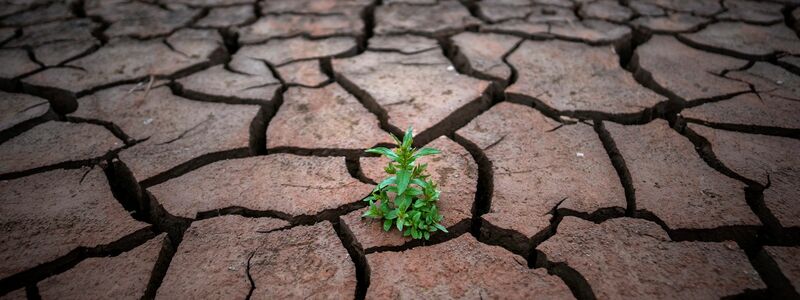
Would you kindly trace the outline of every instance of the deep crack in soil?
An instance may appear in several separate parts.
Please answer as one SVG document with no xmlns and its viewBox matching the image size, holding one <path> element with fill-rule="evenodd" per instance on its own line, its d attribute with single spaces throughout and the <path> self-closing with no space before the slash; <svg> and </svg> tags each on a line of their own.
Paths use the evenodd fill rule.
<svg viewBox="0 0 800 300">
<path fill-rule="evenodd" d="M 187 231 L 194 223 L 233 215 L 251 220 L 276 219 L 286 225 L 257 233 L 270 234 L 329 222 L 354 272 L 354 298 L 365 299 L 399 270 L 369 263 L 372 256 L 448 247 L 468 238 L 501 248 L 526 269 L 578 299 L 615 298 L 628 294 L 608 287 L 585 268 L 588 263 L 602 270 L 653 268 L 653 273 L 674 279 L 678 291 L 665 291 L 659 281 L 644 278 L 625 289 L 641 297 L 679 298 L 687 291 L 718 298 L 800 298 L 800 223 L 799 193 L 800 163 L 790 152 L 800 139 L 800 40 L 800 8 L 793 4 L 720 1 L 690 3 L 679 1 L 559 1 L 523 5 L 467 0 L 410 4 L 393 1 L 236 1 L 124 2 L 112 5 L 79 0 L 67 3 L 8 4 L 0 14 L 0 74 L 1 97 L 15 94 L 40 100 L 9 100 L 0 105 L 0 148 L 13 149 L 6 161 L 24 166 L 0 174 L 3 185 L 22 183 L 44 196 L 54 184 L 35 180 L 52 172 L 102 168 L 112 200 L 145 227 L 94 247 L 80 246 L 25 270 L 5 271 L 0 278 L 0 296 L 23 293 L 29 300 L 49 296 L 54 284 L 73 284 L 56 277 L 93 258 L 121 257 L 164 235 L 138 298 L 153 299 L 158 293 Z M 474 162 L 477 183 L 469 195 L 469 217 L 449 226 L 450 233 L 435 233 L 429 241 L 411 240 L 385 245 L 366 244 L 343 218 L 366 207 L 361 195 L 306 213 L 225 204 L 184 215 L 170 210 L 151 190 L 221 164 L 267 158 L 343 160 L 337 168 L 316 175 L 285 173 L 286 186 L 314 196 L 335 187 L 308 184 L 308 180 L 349 182 L 355 185 L 374 185 L 364 146 L 346 147 L 363 138 L 363 120 L 378 120 L 372 126 L 383 134 L 403 135 L 403 124 L 428 123 L 415 137 L 416 148 L 445 137 L 467 151 L 462 159 Z M 491 153 L 509 153 L 521 163 L 546 154 L 514 144 L 513 135 L 532 130 L 531 124 L 509 128 L 491 113 L 510 102 L 558 124 L 549 133 L 569 124 L 590 125 L 609 161 L 624 196 L 617 205 L 584 206 L 570 204 L 583 196 L 565 190 L 597 167 L 590 165 L 561 174 L 515 181 L 518 186 L 557 181 L 566 196 L 546 205 L 547 214 L 502 222 L 486 217 L 500 209 L 503 189 L 513 189 L 502 179 L 516 171 L 517 164 L 498 160 Z M 561 241 L 575 223 L 586 222 L 597 228 L 633 223 L 663 231 L 658 239 L 667 244 L 720 246 L 734 253 L 728 265 L 739 269 L 731 273 L 702 274 L 711 286 L 724 275 L 740 284 L 729 290 L 696 290 L 668 265 L 600 256 L 587 260 L 563 261 L 542 248 Z M 98 107 L 84 99 L 103 94 L 107 101 L 131 96 L 112 92 L 128 84 L 148 85 L 146 94 L 155 82 L 176 99 L 231 107 L 256 107 L 244 133 L 231 131 L 190 140 L 199 145 L 236 136 L 235 147 L 204 150 L 187 159 L 173 157 L 189 145 L 141 155 L 166 156 L 172 166 L 148 176 L 137 175 L 124 154 L 145 147 L 153 132 L 177 130 L 171 138 L 154 143 L 156 150 L 175 145 L 209 126 L 211 116 L 166 115 L 161 123 L 126 116 L 140 107 Z M 656 123 L 668 124 L 666 129 L 695 150 L 690 154 L 704 165 L 691 167 L 722 175 L 742 187 L 719 191 L 720 177 L 688 178 L 666 173 L 652 183 L 640 177 L 663 171 L 664 165 L 643 171 L 614 127 L 648 126 Z M 340 87 L 355 100 L 357 119 L 308 108 L 317 102 L 290 107 L 286 92 L 295 88 L 321 91 Z M 71 153 L 85 142 L 38 130 L 50 123 L 99 127 L 120 145 L 101 151 Z M 276 282 L 263 282 L 264 272 L 286 272 L 286 266 L 263 266 L 263 254 L 253 249 L 243 263 L 247 299 L 287 288 Z M 474 298 L 509 296 L 493 284 L 507 279 L 514 286 L 521 273 L 498 272 L 470 282 L 470 294 L 458 295 L 444 287 L 435 297 Z M 2 205 L 14 208 L 0 214 L 10 238 L 36 236 L 26 222 L 32 222 L 17 202 L 32 201 L 0 190 Z M 448 287 L 448 274 L 426 274 L 427 266 L 423 265 L 397 282 L 421 291 L 392 291 L 398 298 L 425 298 L 430 288 L 412 285 L 419 280 Z M 668 213 L 650 207 L 648 188 L 678 194 L 694 186 L 700 190 L 687 206 L 671 205 Z M 564 49 L 582 48 L 579 58 L 556 52 L 543 61 L 524 53 L 530 45 L 566 45 Z M 715 105 L 740 102 L 742 97 L 754 97 L 763 105 L 743 113 Z M 772 75 L 742 79 L 734 74 L 753 70 L 758 63 L 778 69 Z M 747 138 L 769 138 L 779 146 L 751 154 Z M 295 292 L 312 289 L 323 282 L 304 282 L 295 272 L 287 272 Z M 736 135 L 740 154 L 733 157 L 715 133 Z M 394 59 L 359 69 L 348 66 L 369 55 Z M 706 209 L 725 211 L 725 219 L 693 224 L 693 214 L 710 218 Z M 293 42 L 303 46 L 272 47 L 255 57 L 243 54 L 250 48 Z M 761 163 L 767 180 L 754 177 L 741 161 Z M 326 124 L 346 125 L 343 133 L 315 133 L 306 128 L 326 128 Z M 659 64 L 663 59 L 690 53 L 705 59 Z M 579 71 L 558 69 L 576 58 L 592 65 Z M 296 108 L 301 112 L 279 121 L 291 124 L 291 131 L 277 124 L 278 114 Z M 335 146 L 305 145 L 302 141 L 341 138 Z M 469 95 L 458 90 L 466 82 L 487 87 Z M 661 97 L 643 106 L 629 98 L 647 94 Z M 270 194 L 264 201 L 299 201 L 286 194 Z M 583 159 L 584 149 L 564 148 L 571 159 Z M 267 146 L 278 137 L 299 142 L 288 146 Z M 707 108 L 718 118 L 708 119 L 688 112 Z M 90 23 L 88 29 L 72 28 L 67 21 L 80 19 Z M 443 188 L 463 179 L 452 175 L 440 181 Z M 57 29 L 59 38 L 36 27 L 45 24 Z M 686 272 L 708 272 L 694 263 L 687 264 Z M 544 222 L 533 232 L 521 222 Z M 315 296 L 337 297 L 335 291 L 319 290 Z M 57 151 L 71 154 L 62 160 L 49 160 Z M 243 185 L 239 197 L 251 195 L 252 187 Z M 349 39 L 350 45 L 340 50 L 336 39 Z M 334 105 L 350 105 L 339 96 L 332 96 Z M 209 186 L 217 183 L 218 174 L 204 178 Z M 59 195 L 68 202 L 85 194 Z M 422 88 L 424 97 L 404 98 Z M 333 279 L 343 270 L 323 270 Z M 540 161 L 541 168 L 566 168 Z M 376 72 L 397 65 L 396 73 Z M 85 107 L 94 109 L 95 114 L 80 114 Z M 29 249 L 0 249 L 11 254 Z M 741 197 L 719 198 L 723 192 Z M 688 225 L 672 229 L 673 221 Z M 617 239 L 612 230 L 601 233 Z M 387 141 L 373 146 L 392 147 Z M 232 180 L 231 185 L 253 184 Z M 600 50 L 612 53 L 609 61 Z M 625 251 L 640 251 L 634 244 Z M 750 220 L 736 219 L 750 213 Z"/>
</svg>

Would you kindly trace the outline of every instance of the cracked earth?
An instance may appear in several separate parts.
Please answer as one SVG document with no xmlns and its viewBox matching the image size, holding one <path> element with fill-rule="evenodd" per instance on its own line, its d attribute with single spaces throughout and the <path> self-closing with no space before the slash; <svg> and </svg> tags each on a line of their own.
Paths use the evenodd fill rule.
<svg viewBox="0 0 800 300">
<path fill-rule="evenodd" d="M 625 299 L 800 298 L 800 1 L 698 0 L 383 0 L 0 0 L 0 299 L 142 298 L 147 299 L 247 298 L 408 299 L 494 298 Z M 362 200 L 382 178 L 384 159 L 363 153 L 366 148 L 393 145 L 388 133 L 399 135 L 410 125 L 416 129 L 415 145 L 439 148 L 444 154 L 424 159 L 442 192 L 440 207 L 448 233 L 435 233 L 429 241 L 411 240 L 360 218 L 366 205 Z"/>
</svg>

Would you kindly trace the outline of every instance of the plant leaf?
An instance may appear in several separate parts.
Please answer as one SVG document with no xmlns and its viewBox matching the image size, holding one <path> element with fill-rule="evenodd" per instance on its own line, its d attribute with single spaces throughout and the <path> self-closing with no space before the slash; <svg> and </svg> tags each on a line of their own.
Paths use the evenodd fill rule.
<svg viewBox="0 0 800 300">
<path fill-rule="evenodd" d="M 402 169 L 397 171 L 396 179 L 397 189 L 397 193 L 399 194 L 403 194 L 408 186 L 411 176 L 411 171 L 407 169 Z"/>
<path fill-rule="evenodd" d="M 433 148 L 421 148 L 412 155 L 413 158 L 417 158 L 429 155 L 432 155 L 442 153 L 438 150 Z"/>
<path fill-rule="evenodd" d="M 397 178 L 396 176 L 392 176 L 385 179 L 381 182 L 379 184 L 376 189 L 379 190 L 380 190 L 387 186 L 396 182 Z"/>
<path fill-rule="evenodd" d="M 393 221 L 388 219 L 384 221 L 383 227 L 384 231 L 389 231 L 391 227 Z"/>
<path fill-rule="evenodd" d="M 365 151 L 368 153 L 374 153 L 383 155 L 389 158 L 394 161 L 397 161 L 399 157 L 395 152 L 385 147 L 375 147 L 377 148 L 372 148 Z"/>
<path fill-rule="evenodd" d="M 446 233 L 448 232 L 446 228 L 440 224 L 437 223 L 433 225 L 435 226 L 435 227 L 440 230 Z"/>
<path fill-rule="evenodd" d="M 415 188 L 411 187 L 407 187 L 405 195 L 406 194 L 410 196 L 417 196 L 423 194 L 422 190 Z"/>
<path fill-rule="evenodd" d="M 398 209 L 397 211 L 396 209 L 391 211 L 384 217 L 389 220 L 397 218 Z"/>
<path fill-rule="evenodd" d="M 398 207 L 400 211 L 406 211 L 410 205 L 412 200 L 411 198 L 404 194 L 395 198 L 395 203 Z"/>
<path fill-rule="evenodd" d="M 411 146 L 413 139 L 413 131 L 412 126 L 409 126 L 405 133 L 403 140 L 402 146 L 403 148 L 407 148 Z"/>
<path fill-rule="evenodd" d="M 430 184 L 427 182 L 418 178 L 414 178 L 411 182 L 412 183 L 422 188 L 424 189 L 422 190 L 428 190 L 432 188 Z"/>
</svg>

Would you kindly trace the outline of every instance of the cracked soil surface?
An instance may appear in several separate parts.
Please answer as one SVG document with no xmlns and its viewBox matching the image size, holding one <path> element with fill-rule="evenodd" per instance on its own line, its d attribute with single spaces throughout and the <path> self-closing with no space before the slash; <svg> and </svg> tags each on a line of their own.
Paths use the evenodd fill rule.
<svg viewBox="0 0 800 300">
<path fill-rule="evenodd" d="M 301 299 L 700 299 L 745 298 L 800 299 L 800 0 L 0 0 L 0 299 Z M 361 218 L 371 187 L 382 180 L 384 159 L 363 152 L 370 147 L 393 145 L 388 133 L 399 135 L 409 126 L 415 127 L 415 147 L 436 147 L 444 153 L 423 159 L 442 193 L 439 205 L 448 233 L 438 232 L 428 241 L 413 240 Z"/>
</svg>

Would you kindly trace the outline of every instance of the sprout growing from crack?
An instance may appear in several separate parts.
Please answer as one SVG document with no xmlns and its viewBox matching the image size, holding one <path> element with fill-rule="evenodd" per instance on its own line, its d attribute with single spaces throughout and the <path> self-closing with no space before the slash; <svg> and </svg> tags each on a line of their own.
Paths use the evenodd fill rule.
<svg viewBox="0 0 800 300">
<path fill-rule="evenodd" d="M 440 194 L 435 183 L 426 172 L 427 164 L 416 165 L 416 160 L 424 156 L 439 154 L 439 150 L 431 148 L 416 149 L 412 147 L 413 139 L 412 127 L 409 127 L 401 142 L 396 136 L 391 135 L 399 147 L 393 150 L 383 147 L 369 148 L 366 152 L 379 154 L 392 160 L 384 169 L 390 176 L 381 181 L 364 201 L 369 202 L 369 209 L 361 216 L 376 219 L 383 219 L 383 231 L 388 231 L 395 227 L 406 236 L 410 236 L 415 239 L 429 239 L 431 234 L 437 231 L 447 232 L 446 228 L 440 224 L 443 217 L 439 212 L 437 204 Z"/>
</svg>

